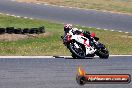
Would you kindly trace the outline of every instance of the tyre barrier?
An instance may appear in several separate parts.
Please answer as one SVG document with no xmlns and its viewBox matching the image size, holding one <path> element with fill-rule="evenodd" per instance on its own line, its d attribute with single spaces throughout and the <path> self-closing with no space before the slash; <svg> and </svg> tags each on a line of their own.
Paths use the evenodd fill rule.
<svg viewBox="0 0 132 88">
<path fill-rule="evenodd" d="M 0 29 L 0 34 L 8 33 L 9 34 L 14 34 L 12 33 L 17 34 L 36 34 L 45 33 L 45 27 L 43 25 L 42 27 L 36 28 L 22 28 L 24 29 L 20 28 L 17 28 L 17 29 L 13 27 L 1 28 Z"/>
<path fill-rule="evenodd" d="M 6 29 L 6 33 L 10 34 L 14 33 L 14 27 L 7 27 Z"/>
<path fill-rule="evenodd" d="M 17 28 L 19 29 L 14 29 L 14 33 L 17 34 L 22 34 L 22 32 L 21 28 Z"/>
<path fill-rule="evenodd" d="M 41 33 L 45 33 L 45 27 L 43 26 L 39 28 L 39 32 Z"/>
<path fill-rule="evenodd" d="M 4 34 L 6 31 L 6 29 L 4 28 L 0 28 L 0 34 Z"/>
<path fill-rule="evenodd" d="M 29 32 L 29 34 L 35 34 L 33 33 L 37 34 L 38 33 L 37 29 L 38 30 L 37 28 L 31 28 Z"/>
<path fill-rule="evenodd" d="M 22 32 L 22 34 L 26 34 L 29 33 L 29 29 L 28 28 L 24 28 Z"/>
</svg>

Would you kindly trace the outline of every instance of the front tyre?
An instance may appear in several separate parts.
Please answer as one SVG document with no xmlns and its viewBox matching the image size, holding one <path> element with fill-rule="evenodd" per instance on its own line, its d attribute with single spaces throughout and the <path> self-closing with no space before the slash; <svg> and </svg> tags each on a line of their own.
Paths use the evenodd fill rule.
<svg viewBox="0 0 132 88">
<path fill-rule="evenodd" d="M 71 58 L 77 59 L 77 56 L 74 54 L 70 55 L 73 57 Z"/>
<path fill-rule="evenodd" d="M 79 47 L 78 49 L 73 42 L 72 42 L 68 44 L 68 47 L 71 53 L 72 53 L 72 57 L 75 58 L 85 58 L 86 56 L 85 52 L 81 45 L 81 44 L 75 42 Z"/>
</svg>

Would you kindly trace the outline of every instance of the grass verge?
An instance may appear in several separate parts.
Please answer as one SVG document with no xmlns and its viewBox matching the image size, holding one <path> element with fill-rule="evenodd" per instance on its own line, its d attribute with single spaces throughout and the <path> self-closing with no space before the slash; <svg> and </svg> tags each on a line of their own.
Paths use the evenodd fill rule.
<svg viewBox="0 0 132 88">
<path fill-rule="evenodd" d="M 34 20 L 19 18 L 17 18 L 9 16 L 0 15 L 0 27 L 10 27 L 12 26 L 18 28 L 27 28 L 43 26 L 43 24 L 46 28 L 46 31 L 48 34 L 44 36 L 42 35 L 37 35 L 36 37 L 32 37 L 19 40 L 13 41 L 8 41 L 0 40 L 0 55 L 25 55 L 23 56 L 32 55 L 70 55 L 70 53 L 62 43 L 60 36 L 63 35 L 63 24 L 60 24 L 47 21 L 41 20 Z M 84 30 L 88 30 L 91 32 L 96 32 L 97 36 L 99 37 L 101 42 L 105 44 L 108 48 L 110 52 L 110 54 L 132 54 L 132 33 L 125 34 L 125 33 L 114 32 L 101 30 L 98 30 L 94 28 L 90 28 L 77 26 L 77 27 L 82 29 Z"/>
<path fill-rule="evenodd" d="M 104 10 L 117 12 L 128 13 L 132 13 L 132 0 L 19 0 L 17 1 L 30 2 L 36 2 L 45 3 L 57 5 L 61 5 L 66 6 L 83 8 L 88 9 Z"/>
</svg>

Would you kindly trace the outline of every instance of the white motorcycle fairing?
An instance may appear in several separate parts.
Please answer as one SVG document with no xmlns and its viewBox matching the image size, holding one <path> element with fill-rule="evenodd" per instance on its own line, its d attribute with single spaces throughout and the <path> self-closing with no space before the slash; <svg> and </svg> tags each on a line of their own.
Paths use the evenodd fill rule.
<svg viewBox="0 0 132 88">
<path fill-rule="evenodd" d="M 85 53 L 86 51 L 86 55 L 90 54 L 94 54 L 96 50 L 92 47 L 89 45 L 89 39 L 81 35 L 75 35 L 71 32 L 68 33 L 73 36 L 71 36 L 71 39 L 73 39 L 78 42 L 84 45 L 86 50 Z M 78 48 L 80 47 L 75 43 L 74 45 Z"/>
</svg>

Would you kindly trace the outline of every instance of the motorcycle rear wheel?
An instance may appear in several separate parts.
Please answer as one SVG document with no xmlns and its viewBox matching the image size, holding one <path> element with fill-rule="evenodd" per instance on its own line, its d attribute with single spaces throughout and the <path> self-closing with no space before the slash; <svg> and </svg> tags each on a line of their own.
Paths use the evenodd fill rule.
<svg viewBox="0 0 132 88">
<path fill-rule="evenodd" d="M 98 54 L 97 55 L 102 59 L 108 59 L 109 57 L 109 52 L 105 47 L 104 49 L 98 50 Z"/>
</svg>

